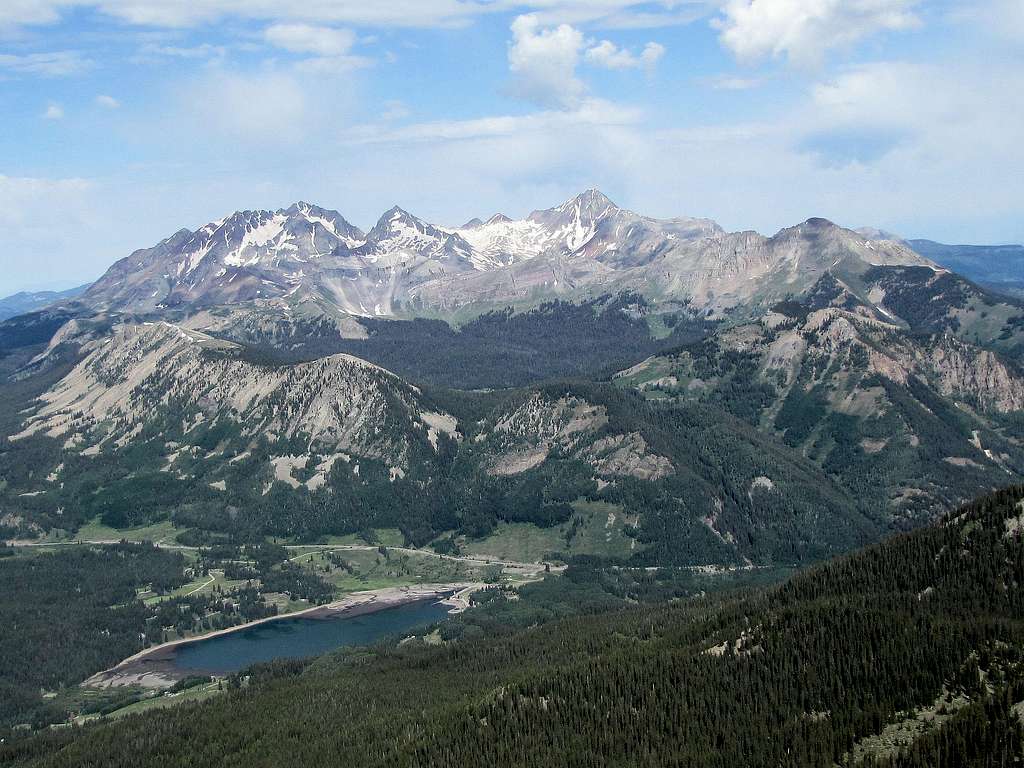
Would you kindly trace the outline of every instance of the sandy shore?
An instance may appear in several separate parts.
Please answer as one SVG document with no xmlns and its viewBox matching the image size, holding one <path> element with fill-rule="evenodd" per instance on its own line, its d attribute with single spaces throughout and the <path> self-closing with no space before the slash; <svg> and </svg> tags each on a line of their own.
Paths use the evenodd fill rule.
<svg viewBox="0 0 1024 768">
<path fill-rule="evenodd" d="M 296 618 L 327 619 L 362 615 L 425 600 L 440 600 L 454 611 L 465 610 L 470 592 L 483 586 L 475 583 L 455 583 L 395 587 L 352 593 L 335 602 L 294 612 L 278 615 L 194 637 L 175 640 L 142 650 L 111 668 L 90 677 L 82 685 L 103 688 L 134 685 L 150 688 L 165 688 L 188 676 L 191 672 L 175 667 L 175 652 L 182 646 L 241 631 L 270 622 Z"/>
</svg>

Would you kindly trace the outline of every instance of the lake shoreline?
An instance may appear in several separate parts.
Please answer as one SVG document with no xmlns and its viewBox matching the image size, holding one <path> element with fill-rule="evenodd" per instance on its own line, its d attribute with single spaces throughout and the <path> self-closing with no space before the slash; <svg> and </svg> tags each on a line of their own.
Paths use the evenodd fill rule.
<svg viewBox="0 0 1024 768">
<path fill-rule="evenodd" d="M 396 587 L 352 593 L 332 603 L 268 617 L 194 637 L 178 639 L 145 649 L 123 660 L 113 667 L 93 675 L 81 684 L 88 687 L 105 688 L 137 685 L 145 688 L 163 689 L 197 672 L 178 667 L 175 662 L 176 653 L 181 647 L 242 631 L 276 621 L 300 619 L 329 620 L 355 617 L 425 601 L 436 600 L 451 606 L 450 611 L 462 609 L 466 594 L 481 585 L 474 583 L 455 583 Z"/>
</svg>

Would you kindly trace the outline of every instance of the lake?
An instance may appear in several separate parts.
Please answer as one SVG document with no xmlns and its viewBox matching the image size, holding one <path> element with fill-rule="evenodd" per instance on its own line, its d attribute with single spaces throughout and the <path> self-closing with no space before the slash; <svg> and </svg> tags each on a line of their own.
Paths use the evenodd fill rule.
<svg viewBox="0 0 1024 768">
<path fill-rule="evenodd" d="M 323 654 L 340 647 L 371 644 L 383 638 L 404 633 L 411 629 L 439 621 L 448 614 L 449 607 L 432 600 L 417 602 L 362 615 L 322 619 L 297 618 L 271 621 L 246 629 L 180 646 L 174 653 L 173 664 L 177 669 L 192 672 L 221 675 L 239 671 L 253 664 L 275 660 L 301 658 Z"/>
</svg>

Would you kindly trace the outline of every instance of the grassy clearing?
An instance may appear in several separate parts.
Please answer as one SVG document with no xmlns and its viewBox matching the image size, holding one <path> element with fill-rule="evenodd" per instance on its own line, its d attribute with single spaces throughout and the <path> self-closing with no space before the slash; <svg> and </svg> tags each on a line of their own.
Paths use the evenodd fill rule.
<svg viewBox="0 0 1024 768">
<path fill-rule="evenodd" d="M 591 554 L 612 557 L 629 557 L 639 545 L 624 532 L 627 525 L 636 524 L 635 517 L 624 515 L 621 507 L 604 502 L 577 501 L 572 504 L 575 513 L 569 521 L 561 525 L 545 529 L 522 523 L 501 523 L 493 534 L 484 539 L 466 542 L 461 548 L 468 554 L 490 555 L 505 560 L 523 562 L 537 562 L 546 558 L 553 552 L 563 552 L 571 554 Z"/>
<path fill-rule="evenodd" d="M 133 542 L 151 541 L 155 542 L 174 543 L 174 536 L 183 529 L 176 528 L 170 521 L 164 521 L 141 527 L 125 529 L 116 529 L 102 524 L 98 517 L 84 526 L 74 535 L 74 539 L 89 540 L 111 540 L 118 541 L 122 539 Z"/>
<path fill-rule="evenodd" d="M 422 555 L 391 550 L 384 556 L 376 550 L 342 550 L 334 552 L 333 556 L 344 560 L 346 567 L 333 563 L 327 551 L 320 550 L 307 552 L 292 561 L 306 568 L 314 570 L 340 593 L 427 583 L 443 583 L 480 579 L 482 569 L 459 562 L 426 554 Z"/>
<path fill-rule="evenodd" d="M 216 591 L 218 587 L 224 592 L 228 593 L 235 589 L 245 586 L 248 582 L 244 580 L 234 580 L 226 579 L 223 572 L 218 570 L 211 570 L 207 576 L 199 575 L 189 583 L 182 586 L 165 595 L 158 595 L 148 591 L 142 591 L 137 595 L 145 604 L 150 605 L 176 597 L 206 594 Z"/>
<path fill-rule="evenodd" d="M 331 535 L 318 538 L 315 543 L 321 544 L 345 546 L 380 545 L 391 547 L 405 546 L 404 536 L 399 529 L 385 528 L 373 529 L 373 541 L 368 541 L 358 534 L 349 534 L 342 536 Z M 273 538 L 274 543 L 294 545 L 298 544 L 309 543 L 295 540 Z"/>
<path fill-rule="evenodd" d="M 151 710 L 181 705 L 186 703 L 203 701 L 223 691 L 218 681 L 214 681 L 175 693 L 166 693 L 146 698 L 123 707 L 105 715 L 105 719 L 118 719 L 129 715 L 138 714 Z M 75 722 L 79 724 L 102 717 L 96 713 L 76 718 Z"/>
</svg>

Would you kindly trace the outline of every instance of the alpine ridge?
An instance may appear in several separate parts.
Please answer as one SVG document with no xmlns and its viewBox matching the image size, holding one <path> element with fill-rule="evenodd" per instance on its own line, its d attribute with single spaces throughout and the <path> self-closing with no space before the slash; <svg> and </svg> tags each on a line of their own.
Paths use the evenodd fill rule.
<svg viewBox="0 0 1024 768">
<path fill-rule="evenodd" d="M 873 266 L 936 266 L 901 241 L 873 239 L 816 218 L 768 237 L 752 232 L 728 233 L 711 220 L 696 218 L 655 219 L 621 208 L 594 188 L 558 205 L 515 220 L 500 213 L 453 229 L 429 223 L 396 206 L 385 213 L 369 231 L 364 233 L 336 212 L 303 202 L 275 211 L 242 211 L 193 231 L 183 230 L 114 264 L 80 299 L 91 310 L 147 313 L 243 304 L 368 317 L 473 316 L 508 305 L 534 305 L 558 297 L 582 300 L 632 289 L 655 301 L 684 303 L 709 316 L 743 313 L 805 290 L 827 270 L 845 276 L 861 274 Z"/>
</svg>

